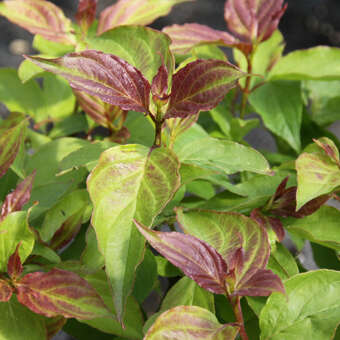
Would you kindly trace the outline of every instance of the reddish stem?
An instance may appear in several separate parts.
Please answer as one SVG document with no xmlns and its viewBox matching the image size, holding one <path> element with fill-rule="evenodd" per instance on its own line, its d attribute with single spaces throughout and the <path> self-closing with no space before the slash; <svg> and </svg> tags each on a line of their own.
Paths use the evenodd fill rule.
<svg viewBox="0 0 340 340">
<path fill-rule="evenodd" d="M 239 326 L 240 327 L 239 332 L 240 335 L 242 340 L 249 340 L 248 336 L 245 329 L 243 315 L 240 302 L 241 298 L 240 296 L 237 296 L 233 297 L 229 297 L 231 303 L 233 307 L 233 309 L 237 322 Z"/>
</svg>

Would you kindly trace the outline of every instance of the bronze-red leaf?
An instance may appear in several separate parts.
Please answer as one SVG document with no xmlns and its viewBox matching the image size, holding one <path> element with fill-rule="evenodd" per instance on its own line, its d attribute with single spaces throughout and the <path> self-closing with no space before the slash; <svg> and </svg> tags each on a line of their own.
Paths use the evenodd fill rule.
<svg viewBox="0 0 340 340">
<path fill-rule="evenodd" d="M 93 50 L 87 50 L 79 53 L 70 53 L 60 58 L 52 59 L 47 59 L 36 57 L 26 57 L 39 66 L 46 70 L 64 77 L 69 81 L 71 87 L 79 91 L 83 91 L 91 95 L 99 97 L 103 101 L 113 105 L 117 105 L 124 110 L 133 110 L 147 113 L 149 106 L 150 85 L 140 71 L 119 57 Z"/>
<path fill-rule="evenodd" d="M 225 278 L 227 270 L 227 264 L 220 255 L 213 247 L 193 236 L 175 232 L 159 232 L 153 231 L 135 221 L 136 226 L 153 247 L 173 264 L 178 267 L 189 277 L 198 283 L 202 288 L 217 294 L 225 294 Z"/>
<path fill-rule="evenodd" d="M 237 85 L 237 80 L 246 75 L 235 66 L 227 62 L 219 60 L 198 60 L 188 64 L 174 75 L 169 105 L 166 118 L 184 117 L 195 114 L 202 110 L 209 110 L 215 107 L 222 100 L 229 90 Z"/>
<path fill-rule="evenodd" d="M 267 296 L 274 292 L 280 292 L 285 294 L 285 289 L 283 284 L 280 278 L 270 270 L 264 269 L 249 269 L 254 273 L 245 281 L 241 280 L 238 285 L 240 288 L 234 291 L 231 295 L 237 296 L 235 295 L 242 296 Z"/>
<path fill-rule="evenodd" d="M 49 272 L 36 272 L 28 274 L 22 278 L 19 282 L 16 282 L 17 295 L 18 301 L 36 313 L 44 315 L 48 317 L 53 317 L 61 315 L 67 318 L 90 319 L 98 317 L 103 317 L 111 315 L 109 311 L 100 297 L 93 287 L 85 280 L 75 273 L 59 269 L 54 269 Z"/>
<path fill-rule="evenodd" d="M 154 78 L 153 79 L 151 86 L 151 91 L 154 97 L 155 97 L 160 100 L 164 100 L 168 99 L 169 96 L 167 95 L 168 87 L 168 72 L 164 64 L 159 67 L 159 68 L 158 72 Z"/>
<path fill-rule="evenodd" d="M 20 183 L 18 185 L 14 191 L 7 195 L 1 208 L 0 221 L 8 214 L 16 211 L 20 211 L 25 204 L 30 200 L 30 198 L 33 182 L 35 177 L 36 171 L 35 171 Z"/>
<path fill-rule="evenodd" d="M 225 19 L 230 30 L 234 34 L 242 40 L 248 42 L 263 41 L 269 38 L 276 29 L 282 16 L 286 9 L 287 5 L 283 5 L 283 0 L 228 0 L 225 5 Z"/>
<path fill-rule="evenodd" d="M 15 252 L 9 257 L 7 268 L 8 274 L 11 278 L 13 280 L 17 279 L 22 274 L 23 268 L 19 253 L 19 249 L 21 244 L 21 241 L 17 246 Z"/>
<path fill-rule="evenodd" d="M 0 279 L 0 302 L 5 302 L 9 301 L 12 295 L 13 291 L 13 289 L 8 282 L 2 279 Z"/>
<path fill-rule="evenodd" d="M 96 14 L 97 0 L 79 0 L 78 4 L 78 8 L 76 16 L 76 20 L 79 26 L 82 28 L 83 32 L 87 32 L 88 29 L 91 25 L 95 19 Z"/>
<path fill-rule="evenodd" d="M 214 44 L 226 46 L 236 46 L 241 42 L 231 35 L 226 32 L 221 31 L 213 29 L 208 26 L 195 23 L 188 23 L 183 25 L 174 25 L 163 28 L 163 32 L 169 35 L 172 41 L 170 48 L 176 54 L 189 54 L 193 47 L 203 44 Z"/>
</svg>

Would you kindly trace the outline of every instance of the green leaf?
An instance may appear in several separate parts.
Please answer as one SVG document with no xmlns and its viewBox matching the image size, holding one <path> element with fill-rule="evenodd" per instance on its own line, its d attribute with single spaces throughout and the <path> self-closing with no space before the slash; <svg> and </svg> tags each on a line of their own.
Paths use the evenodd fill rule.
<svg viewBox="0 0 340 340">
<path fill-rule="evenodd" d="M 272 70 L 269 75 L 269 79 L 308 80 L 335 80 L 340 79 L 340 70 L 338 66 L 338 62 L 340 55 L 340 49 L 327 46 L 318 46 L 310 49 L 294 51 L 290 53 L 281 59 L 279 61 Z"/>
<path fill-rule="evenodd" d="M 80 167 L 85 167 L 91 171 L 98 162 L 101 153 L 108 149 L 108 148 L 113 147 L 115 143 L 104 141 L 99 141 L 82 147 L 72 152 L 62 159 L 60 163 L 60 168 L 62 171 L 58 174 L 62 174 L 74 170 L 78 169 Z M 137 115 L 141 116 L 140 114 Z"/>
<path fill-rule="evenodd" d="M 96 231 L 100 251 L 104 254 L 107 274 L 113 290 L 113 296 L 118 317 L 122 317 L 127 296 L 131 293 L 136 268 L 142 259 L 144 244 L 144 239 L 132 223 L 133 217 L 150 227 L 154 219 L 162 210 L 172 197 L 179 185 L 179 164 L 175 155 L 169 150 L 161 148 L 152 150 L 140 145 L 126 145 L 112 148 L 103 153 L 96 168 L 91 173 L 88 179 L 88 190 L 94 205 L 94 212 L 92 218 L 92 224 Z M 115 260 L 119 258 L 119 263 Z"/>
<path fill-rule="evenodd" d="M 340 250 L 339 227 L 340 212 L 338 209 L 328 206 L 323 206 L 313 214 L 305 217 L 301 219 L 294 219 L 292 218 L 284 219 L 283 222 L 288 231 L 313 242 L 335 250 Z"/>
<path fill-rule="evenodd" d="M 231 340 L 235 339 L 238 332 L 237 327 L 228 324 L 222 325 L 218 322 L 214 314 L 205 309 L 194 306 L 179 306 L 169 310 L 160 315 L 145 336 L 144 340 L 164 340 L 168 339 L 177 340 L 183 339 L 200 340 L 222 340 L 226 339 Z"/>
<path fill-rule="evenodd" d="M 142 73 L 150 83 L 157 73 L 160 66 L 164 63 L 167 68 L 169 74 L 172 75 L 174 68 L 174 62 L 173 57 L 169 50 L 170 40 L 168 36 L 158 31 L 148 28 L 140 26 L 120 26 L 122 27 L 117 27 L 101 35 L 88 39 L 88 48 L 98 50 L 107 53 L 115 55 L 132 65 L 142 72 Z M 158 3 L 156 7 L 160 5 Z"/>
<path fill-rule="evenodd" d="M 35 112 L 37 112 L 43 101 L 40 88 L 38 84 L 34 81 L 30 81 L 24 84 L 23 85 L 17 75 L 17 71 L 13 69 L 7 68 L 2 68 L 0 71 L 1 80 L 0 87 L 0 101 L 7 106 L 8 110 L 13 111 L 23 112 L 30 115 L 34 116 Z"/>
<path fill-rule="evenodd" d="M 281 57 L 284 49 L 284 38 L 280 31 L 276 30 L 271 37 L 267 40 L 258 45 L 252 57 L 252 73 L 256 75 L 262 75 L 266 78 L 268 74 L 271 69 Z M 233 49 L 233 55 L 239 66 L 243 71 L 247 71 L 247 62 L 246 58 L 242 52 L 238 49 Z M 255 76 L 251 78 L 251 88 L 264 80 L 261 77 Z M 244 85 L 245 80 L 241 80 L 241 84 Z"/>
<path fill-rule="evenodd" d="M 95 232 L 92 226 L 89 226 L 89 227 L 86 233 L 86 246 L 81 256 L 81 262 L 88 268 L 92 270 L 96 270 L 104 267 L 104 259 L 103 255 L 99 252 L 98 248 L 98 244 Z"/>
<path fill-rule="evenodd" d="M 155 129 L 150 119 L 139 113 L 134 111 L 130 111 L 124 124 L 124 126 L 128 129 L 132 136 L 127 140 L 127 143 L 132 144 L 141 144 L 150 147 L 152 146 L 155 138 Z"/>
<path fill-rule="evenodd" d="M 78 320 L 103 332 L 120 336 L 130 339 L 141 339 L 142 335 L 143 319 L 141 311 L 136 301 L 131 297 L 127 298 L 126 311 L 126 315 L 124 319 L 125 328 L 123 329 L 119 323 L 115 319 L 107 318 L 98 318 L 90 320 Z M 99 294 L 113 315 L 114 313 L 114 308 L 111 290 L 106 278 L 105 272 L 102 270 L 97 272 L 94 274 L 83 276 Z"/>
<path fill-rule="evenodd" d="M 157 265 L 155 257 L 151 251 L 147 247 L 145 250 L 143 262 L 138 266 L 136 273 L 136 277 L 134 286 L 133 295 L 139 303 L 142 303 L 148 296 L 152 291 L 157 280 L 158 275 L 157 274 Z"/>
<path fill-rule="evenodd" d="M 31 253 L 33 249 L 34 243 L 34 236 L 32 232 L 29 228 L 27 221 L 27 212 L 20 211 L 22 212 L 15 212 L 7 215 L 0 223 L 0 272 L 6 272 L 7 264 L 8 259 L 14 252 L 19 242 L 21 242 L 21 245 L 19 249 L 19 252 L 22 264 Z"/>
<path fill-rule="evenodd" d="M 38 201 L 40 203 L 32 209 L 30 219 L 33 220 L 41 214 L 53 206 L 67 191 L 77 187 L 78 183 L 82 181 L 88 172 L 83 169 L 61 176 L 56 176 L 60 169 L 60 161 L 74 151 L 90 144 L 88 141 L 74 138 L 61 138 L 45 144 L 39 148 L 36 152 L 27 162 L 25 172 L 30 173 L 36 169 L 37 171 L 33 188 L 30 202 Z"/>
<path fill-rule="evenodd" d="M 285 246 L 280 243 L 276 243 L 274 249 L 272 249 L 270 257 L 268 263 L 267 268 L 270 269 L 282 279 L 287 279 L 299 273 L 298 267 L 296 262 L 293 256 Z"/>
<path fill-rule="evenodd" d="M 169 262 L 168 260 L 161 256 L 156 256 L 155 259 L 156 259 L 158 275 L 166 277 L 172 277 L 181 276 L 182 274 L 180 270 Z"/>
<path fill-rule="evenodd" d="M 37 34 L 34 37 L 32 46 L 42 54 L 45 54 L 50 56 L 57 57 L 65 55 L 67 53 L 74 51 L 74 46 L 70 45 L 67 45 L 48 40 L 44 38 L 41 35 Z"/>
<path fill-rule="evenodd" d="M 197 306 L 208 310 L 213 313 L 215 312 L 214 301 L 214 295 L 206 290 L 202 288 L 194 281 L 188 277 L 182 277 L 176 284 L 172 286 L 163 300 L 160 311 L 162 312 L 177 306 Z"/>
<path fill-rule="evenodd" d="M 297 179 L 298 183 L 297 196 L 297 209 L 298 209 L 311 200 L 324 194 L 330 193 L 340 185 L 340 170 L 339 165 L 326 154 L 319 146 L 313 145 L 313 146 L 300 155 L 296 161 Z"/>
<path fill-rule="evenodd" d="M 340 114 L 338 108 L 340 104 L 340 81 L 304 81 L 302 84 L 302 88 L 305 92 L 310 102 L 309 107 L 309 112 L 310 110 L 312 120 L 319 125 L 324 126 L 332 123 L 340 119 Z"/>
<path fill-rule="evenodd" d="M 0 177 L 2 177 L 13 163 L 24 141 L 26 135 L 27 121 L 24 115 L 17 113 L 11 113 L 11 115 L 5 120 L 1 122 L 0 127 Z"/>
<path fill-rule="evenodd" d="M 29 60 L 25 59 L 25 60 L 21 62 L 17 71 L 18 72 L 18 76 L 22 82 L 23 83 L 25 83 L 32 79 L 33 79 L 39 76 L 45 72 L 44 70 L 43 70 L 38 66 Z"/>
<path fill-rule="evenodd" d="M 194 165 L 228 174 L 235 173 L 241 171 L 248 171 L 266 174 L 270 173 L 269 165 L 265 158 L 258 152 L 254 149 L 231 141 L 212 138 L 196 123 L 188 130 L 182 134 L 177 138 L 174 146 L 174 150 L 181 162 Z"/>
<path fill-rule="evenodd" d="M 41 228 L 39 228 L 39 232 L 41 237 L 44 242 L 50 241 L 53 236 L 62 225 L 68 219 L 79 212 L 83 213 L 86 207 L 90 204 L 89 195 L 85 189 L 80 189 L 71 192 L 58 201 L 56 205 L 47 212 L 44 218 Z"/>
<path fill-rule="evenodd" d="M 260 315 L 261 340 L 311 339 L 316 340 L 332 340 L 339 322 L 340 308 L 340 273 L 335 271 L 325 270 L 319 270 L 296 275 L 285 282 L 287 297 L 275 293 L 270 296 Z"/>
<path fill-rule="evenodd" d="M 281 81 L 279 82 L 268 82 L 254 91 L 249 97 L 250 102 L 257 112 L 263 119 L 265 126 L 272 132 L 285 140 L 295 151 L 299 152 L 301 147 L 300 136 L 300 130 L 302 119 L 302 113 L 303 105 L 300 86 L 300 82 L 293 82 Z"/>
<path fill-rule="evenodd" d="M 46 331 L 45 324 L 43 318 L 27 309 L 18 302 L 14 295 L 9 302 L 5 303 L 0 303 L 0 340 L 43 340 L 47 339 L 46 335 Z"/>
</svg>

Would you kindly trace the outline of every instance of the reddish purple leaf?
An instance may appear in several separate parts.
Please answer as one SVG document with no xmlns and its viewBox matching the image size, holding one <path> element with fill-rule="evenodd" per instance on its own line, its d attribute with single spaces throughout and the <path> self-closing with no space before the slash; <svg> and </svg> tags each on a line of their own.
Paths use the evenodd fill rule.
<svg viewBox="0 0 340 340">
<path fill-rule="evenodd" d="M 36 313 L 51 317 L 62 315 L 67 318 L 90 319 L 100 317 L 111 316 L 109 311 L 98 294 L 87 281 L 80 277 L 75 273 L 59 269 L 54 269 L 49 272 L 36 272 L 28 274 L 16 283 L 17 295 L 18 301 Z"/>
<path fill-rule="evenodd" d="M 296 210 L 297 203 L 296 200 L 297 188 L 296 186 L 288 188 L 286 188 L 288 177 L 281 182 L 274 195 L 273 202 L 270 211 L 273 214 L 282 217 L 289 217 L 302 218 L 312 214 L 328 201 L 331 195 L 323 195 L 316 198 L 308 202 L 304 205 L 297 211 Z"/>
<path fill-rule="evenodd" d="M 225 7 L 225 19 L 230 30 L 234 34 L 242 40 L 251 43 L 255 41 L 263 41 L 269 38 L 276 29 L 282 16 L 287 8 L 287 4 L 283 6 L 283 0 L 227 0 Z"/>
<path fill-rule="evenodd" d="M 189 115 L 197 114 L 201 110 L 209 110 L 215 107 L 222 100 L 229 90 L 237 85 L 237 80 L 246 75 L 236 67 L 228 62 L 217 60 L 197 60 L 187 65 L 176 73 L 173 77 L 173 81 L 169 105 L 166 118 L 181 117 L 185 117 Z"/>
<path fill-rule="evenodd" d="M 2 279 L 0 279 L 0 303 L 9 301 L 12 295 L 13 291 L 13 289 L 8 282 Z"/>
<path fill-rule="evenodd" d="M 88 50 L 78 53 L 71 53 L 56 59 L 46 59 L 35 57 L 26 57 L 39 66 L 46 70 L 64 77 L 70 82 L 71 87 L 79 91 L 83 91 L 91 95 L 99 97 L 103 101 L 120 107 L 124 110 L 133 110 L 147 113 L 149 106 L 150 84 L 144 77 L 141 72 L 119 57 L 93 50 Z"/>
<path fill-rule="evenodd" d="M 45 39 L 61 43 L 70 44 L 75 45 L 76 41 L 75 37 L 72 33 L 72 25 L 70 20 L 65 17 L 61 9 L 49 1 L 41 0 L 5 0 L 0 5 L 0 15 L 2 15 L 12 22 L 26 29 L 33 34 L 38 34 L 44 37 Z"/>
<path fill-rule="evenodd" d="M 156 100 L 166 101 L 169 97 L 169 95 L 167 95 L 168 87 L 168 72 L 164 64 L 160 66 L 160 67 L 157 74 L 156 75 L 153 79 L 151 87 L 151 91 L 154 97 L 156 97 Z"/>
<path fill-rule="evenodd" d="M 19 242 L 14 253 L 9 258 L 7 267 L 8 275 L 12 278 L 10 279 L 15 280 L 18 278 L 19 278 L 23 271 L 23 268 L 19 253 L 19 249 L 21 244 L 21 242 Z"/>
<path fill-rule="evenodd" d="M 33 182 L 35 177 L 36 171 L 29 175 L 26 179 L 19 183 L 15 190 L 11 193 L 7 195 L 1 208 L 0 221 L 7 215 L 12 212 L 20 211 L 25 204 L 30 200 L 30 198 Z"/>
<path fill-rule="evenodd" d="M 267 230 L 271 229 L 275 232 L 278 242 L 282 242 L 285 236 L 285 231 L 281 221 L 279 219 L 264 215 L 259 209 L 254 209 L 251 213 L 251 218 L 261 225 L 263 228 Z"/>
<path fill-rule="evenodd" d="M 241 280 L 238 284 L 239 288 L 234 291 L 231 295 L 246 296 L 267 296 L 274 292 L 280 292 L 285 294 L 284 286 L 280 278 L 270 270 L 264 269 L 250 269 L 249 274 L 247 280 Z"/>
<path fill-rule="evenodd" d="M 182 25 L 174 25 L 163 28 L 163 32 L 169 35 L 172 41 L 170 48 L 176 54 L 189 54 L 193 47 L 203 44 L 215 44 L 225 46 L 237 46 L 241 42 L 231 35 L 226 32 L 221 31 L 213 29 L 207 26 L 195 23 L 189 23 Z"/>
<path fill-rule="evenodd" d="M 270 246 L 266 230 L 259 224 L 250 218 L 236 213 L 223 213 L 214 211 L 202 210 L 186 212 L 184 213 L 182 209 L 176 209 L 177 215 L 177 219 L 182 229 L 186 232 L 205 241 L 217 251 L 222 256 L 226 263 L 228 268 L 228 272 L 226 278 L 227 289 L 229 294 L 237 294 L 245 289 L 250 290 L 252 282 L 255 284 L 254 289 L 258 288 L 256 284 L 258 277 L 256 273 L 265 269 L 267 265 L 270 253 Z"/>
<path fill-rule="evenodd" d="M 79 104 L 86 114 L 94 120 L 98 124 L 107 128 L 111 130 L 115 130 L 117 126 L 123 125 L 127 115 L 127 111 L 122 110 L 120 107 L 103 102 L 101 99 L 95 96 L 92 96 L 84 92 L 74 90 L 75 95 L 77 98 Z"/>
<path fill-rule="evenodd" d="M 227 270 L 227 264 L 216 250 L 206 243 L 193 236 L 175 232 L 159 232 L 153 231 L 135 221 L 136 226 L 153 247 L 173 264 L 178 267 L 190 278 L 197 282 L 197 284 L 209 291 L 218 294 L 225 294 L 225 278 Z"/>
<path fill-rule="evenodd" d="M 87 32 L 89 27 L 90 27 L 95 19 L 96 14 L 97 0 L 79 0 L 78 4 L 78 8 L 76 16 L 76 20 L 78 24 L 82 29 L 83 32 Z"/>
</svg>

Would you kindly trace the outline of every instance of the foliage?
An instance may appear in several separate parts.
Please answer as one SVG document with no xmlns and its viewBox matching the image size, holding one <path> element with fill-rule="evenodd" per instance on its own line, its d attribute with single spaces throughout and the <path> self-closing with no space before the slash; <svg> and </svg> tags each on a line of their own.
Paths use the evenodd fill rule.
<svg viewBox="0 0 340 340">
<path fill-rule="evenodd" d="M 0 69 L 0 99 L 10 113 L 0 124 L 0 340 L 51 339 L 61 329 L 80 339 L 201 339 L 322 340 L 339 339 L 337 328 L 340 319 L 339 210 L 326 204 L 332 199 L 340 201 L 340 164 L 338 139 L 324 128 L 338 119 L 339 49 L 320 46 L 283 55 L 284 40 L 277 27 L 286 7 L 282 0 L 227 0 L 224 15 L 230 34 L 196 23 L 166 27 L 160 32 L 143 26 L 168 13 L 173 6 L 189 0 L 119 0 L 96 17 L 97 0 L 79 0 L 74 22 L 67 18 L 59 7 L 46 0 L 5 0 L 0 3 L 0 14 L 35 35 L 33 45 L 40 54 L 26 57 L 18 70 Z M 246 135 L 260 124 L 258 116 L 276 141 L 277 154 L 256 150 L 246 142 Z M 322 269 L 310 272 L 286 246 L 287 231 L 299 251 L 307 241 L 312 242 L 315 258 Z M 227 46 L 233 50 L 233 62 L 229 62 L 218 46 Z M 150 295 L 158 303 L 153 309 L 147 302 Z M 256 118 L 248 119 L 249 112 L 257 113 Z"/>
</svg>

